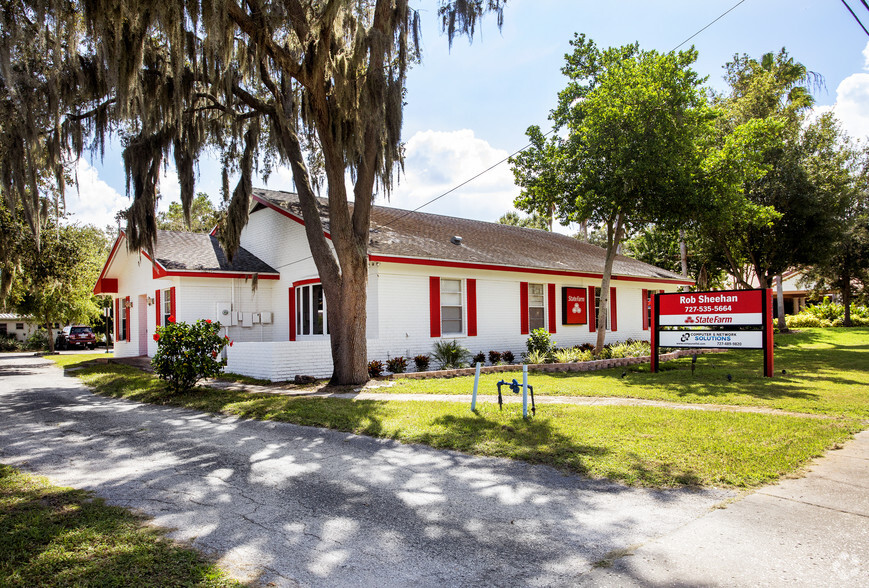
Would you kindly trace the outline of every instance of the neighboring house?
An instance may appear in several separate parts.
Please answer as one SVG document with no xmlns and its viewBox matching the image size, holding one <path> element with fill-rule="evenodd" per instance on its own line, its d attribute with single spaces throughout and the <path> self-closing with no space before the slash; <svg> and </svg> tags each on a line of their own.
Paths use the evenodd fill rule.
<svg viewBox="0 0 869 588">
<path fill-rule="evenodd" d="M 547 328 L 561 347 L 596 341 L 596 306 L 599 297 L 605 250 L 563 235 L 537 230 L 376 206 L 372 209 L 369 251 L 367 330 L 369 360 L 430 353 L 435 341 L 454 338 L 473 352 L 511 350 L 518 358 L 532 329 Z M 120 233 L 93 292 L 114 296 L 116 335 L 115 356 L 153 355 L 157 348 L 152 333 L 172 315 L 187 323 L 200 318 L 219 320 L 235 344 L 228 351 L 227 371 L 272 380 L 290 379 L 297 374 L 328 377 L 332 370 L 328 330 L 328 313 L 318 275 L 308 246 L 297 196 L 293 193 L 254 189 L 250 219 L 241 236 L 241 248 L 230 264 L 213 235 L 159 231 L 154 257 L 127 251 L 124 234 Z M 677 274 L 619 255 L 614 263 L 607 340 L 648 339 L 648 297 L 655 291 L 670 291 L 693 284 Z M 329 231 L 323 203 L 325 231 Z"/>
<path fill-rule="evenodd" d="M 813 291 L 805 282 L 803 270 L 791 269 L 782 273 L 782 286 L 785 315 L 793 315 L 797 314 L 806 308 L 811 298 L 817 302 L 817 298 L 812 298 Z M 778 306 L 776 302 L 777 279 L 776 277 L 771 285 L 773 293 L 773 316 L 778 317 Z M 749 284 L 755 288 L 759 288 L 759 280 L 752 271 L 748 277 Z M 831 290 L 819 293 L 824 297 L 828 297 L 838 301 L 839 295 Z"/>
<path fill-rule="evenodd" d="M 39 325 L 31 318 L 25 317 L 10 313 L 0 313 L 0 337 L 9 337 L 14 338 L 19 341 L 24 341 L 39 329 Z"/>
</svg>

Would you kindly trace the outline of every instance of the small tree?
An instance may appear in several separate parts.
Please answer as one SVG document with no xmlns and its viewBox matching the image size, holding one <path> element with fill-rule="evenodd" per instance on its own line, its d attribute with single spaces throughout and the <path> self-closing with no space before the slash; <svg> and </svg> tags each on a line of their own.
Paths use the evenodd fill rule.
<svg viewBox="0 0 869 588">
<path fill-rule="evenodd" d="M 174 317 L 170 316 L 168 325 L 158 328 L 153 338 L 158 344 L 158 349 L 151 362 L 155 372 L 161 379 L 165 380 L 170 391 L 174 393 L 184 392 L 193 388 L 200 379 L 218 376 L 226 364 L 226 359 L 220 357 L 221 352 L 227 344 L 232 345 L 228 337 L 219 335 L 220 323 L 201 319 L 192 324 L 174 321 Z"/>
<path fill-rule="evenodd" d="M 620 243 L 631 230 L 650 222 L 673 221 L 684 215 L 690 201 L 697 193 L 695 187 L 702 163 L 701 141 L 710 134 L 713 117 L 701 88 L 702 81 L 691 67 L 697 56 L 696 50 L 665 54 L 641 50 L 637 44 L 603 50 L 581 34 L 570 41 L 573 48 L 562 70 L 569 80 L 550 116 L 556 130 L 566 130 L 565 138 L 557 134 L 548 139 L 536 125 L 526 130 L 533 147 L 510 159 L 516 182 L 523 191 L 513 204 L 522 211 L 542 213 L 552 209 L 562 223 L 588 221 L 605 229 L 606 255 L 602 278 L 598 324 L 606 324 L 609 287 L 612 268 Z M 597 330 L 597 351 L 602 350 L 606 329 Z"/>
</svg>

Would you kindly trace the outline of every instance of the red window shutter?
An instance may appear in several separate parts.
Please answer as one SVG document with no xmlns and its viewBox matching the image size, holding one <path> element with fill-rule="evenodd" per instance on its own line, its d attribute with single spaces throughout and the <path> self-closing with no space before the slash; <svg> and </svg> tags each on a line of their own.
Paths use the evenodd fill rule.
<svg viewBox="0 0 869 588">
<path fill-rule="evenodd" d="M 477 336 L 477 319 L 476 296 L 476 279 L 467 279 L 467 304 L 468 328 L 467 332 L 468 336 Z"/>
<path fill-rule="evenodd" d="M 556 333 L 556 285 L 551 282 L 548 286 L 548 321 L 549 331 L 552 335 Z"/>
<path fill-rule="evenodd" d="M 520 282 L 520 298 L 521 316 L 520 320 L 521 334 L 529 334 L 529 291 L 528 282 Z"/>
<path fill-rule="evenodd" d="M 596 332 L 596 320 L 597 318 L 595 310 L 595 292 L 596 288 L 593 286 L 588 286 L 587 308 L 589 331 L 592 332 Z"/>
<path fill-rule="evenodd" d="M 430 276 L 430 337 L 441 337 L 440 294 L 440 278 L 435 276 Z"/>
<path fill-rule="evenodd" d="M 289 302 L 288 306 L 289 310 L 289 341 L 296 341 L 296 323 L 295 292 L 295 288 L 290 287 L 288 291 L 288 296 Z"/>
<path fill-rule="evenodd" d="M 129 306 L 130 300 L 129 296 L 125 298 L 125 309 L 124 309 L 126 320 L 126 341 L 129 342 L 131 341 L 131 310 Z"/>
<path fill-rule="evenodd" d="M 175 287 L 170 287 L 170 309 L 171 315 L 177 322 L 176 307 L 176 291 Z"/>
<path fill-rule="evenodd" d="M 642 302 L 641 306 L 642 310 L 642 330 L 649 330 L 649 291 L 646 289 L 642 289 Z"/>
<path fill-rule="evenodd" d="M 161 319 L 162 310 L 161 307 L 161 292 L 158 288 L 155 292 L 155 303 L 156 313 L 155 311 L 156 319 L 156 326 L 158 327 L 162 326 Z"/>
<path fill-rule="evenodd" d="M 114 317 L 113 315 L 114 323 L 114 338 L 116 342 L 119 339 L 120 327 L 120 298 L 116 298 L 115 300 Z"/>
<path fill-rule="evenodd" d="M 610 315 L 611 331 L 617 331 L 617 307 L 616 288 L 611 286 L 610 291 L 610 298 L 609 305 Z"/>
</svg>

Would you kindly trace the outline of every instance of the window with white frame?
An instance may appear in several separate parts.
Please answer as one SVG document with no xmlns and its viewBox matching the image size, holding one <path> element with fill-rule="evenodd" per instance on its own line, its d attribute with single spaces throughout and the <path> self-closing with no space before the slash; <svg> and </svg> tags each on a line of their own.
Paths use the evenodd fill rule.
<svg viewBox="0 0 869 588">
<path fill-rule="evenodd" d="M 16 323 L 16 330 L 24 330 L 24 323 Z"/>
<path fill-rule="evenodd" d="M 600 287 L 595 287 L 594 314 L 594 319 L 596 324 L 599 329 L 601 327 L 597 324 L 599 311 L 600 307 L 601 293 L 602 291 Z M 612 300 L 610 299 L 608 302 L 605 330 L 610 330 L 610 321 Z"/>
<path fill-rule="evenodd" d="M 328 317 L 325 299 L 321 283 L 296 287 L 296 334 L 300 336 L 311 335 L 325 335 L 329 333 L 328 326 Z"/>
<path fill-rule="evenodd" d="M 160 311 L 161 313 L 161 323 L 164 327 L 169 324 L 169 318 L 172 313 L 171 289 L 165 289 L 161 291 L 161 299 L 160 303 L 161 307 Z"/>
<path fill-rule="evenodd" d="M 440 279 L 440 286 L 441 322 L 441 331 L 442 335 L 460 335 L 464 333 L 464 326 L 463 287 L 462 280 L 452 279 Z"/>
<path fill-rule="evenodd" d="M 532 331 L 536 329 L 545 327 L 545 305 L 544 284 L 528 284 L 528 299 L 529 327 Z"/>
</svg>

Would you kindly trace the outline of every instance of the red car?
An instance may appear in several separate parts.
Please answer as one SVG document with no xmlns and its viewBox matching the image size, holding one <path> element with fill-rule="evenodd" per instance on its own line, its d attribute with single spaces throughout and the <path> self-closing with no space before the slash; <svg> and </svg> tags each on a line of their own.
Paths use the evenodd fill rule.
<svg viewBox="0 0 869 588">
<path fill-rule="evenodd" d="M 66 326 L 58 335 L 55 342 L 55 349 L 66 349 L 78 347 L 94 350 L 96 343 L 95 334 L 90 326 L 78 325 Z"/>
</svg>

